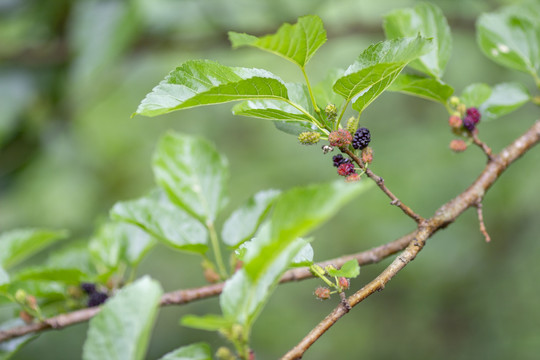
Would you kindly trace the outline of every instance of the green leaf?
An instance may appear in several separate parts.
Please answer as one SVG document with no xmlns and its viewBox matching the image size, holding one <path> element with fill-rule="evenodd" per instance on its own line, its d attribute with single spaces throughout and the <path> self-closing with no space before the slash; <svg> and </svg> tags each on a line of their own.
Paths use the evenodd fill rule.
<svg viewBox="0 0 540 360">
<path fill-rule="evenodd" d="M 208 249 L 208 233 L 205 227 L 198 221 L 181 208 L 171 202 L 161 189 L 157 189 L 146 196 L 136 200 L 130 201 L 120 202 L 114 205 L 110 213 L 112 219 L 128 222 L 136 225 L 151 235 L 165 244 L 179 250 L 188 251 L 199 253 L 205 253 Z"/>
<path fill-rule="evenodd" d="M 310 122 L 288 121 L 274 121 L 274 124 L 277 129 L 281 131 L 291 135 L 298 136 L 300 133 L 308 131 L 309 132 L 322 132 L 314 124 Z"/>
<path fill-rule="evenodd" d="M 29 334 L 6 341 L 0 343 L 0 360 L 8 360 L 18 351 L 25 345 L 37 337 L 37 336 L 32 334 Z M 20 319 L 14 319 L 6 321 L 0 324 L 0 332 L 9 330 L 9 329 L 25 325 L 24 321 Z"/>
<path fill-rule="evenodd" d="M 493 61 L 503 66 L 531 74 L 536 80 L 540 64 L 540 17 L 537 18 L 535 22 L 530 21 L 527 17 L 519 15 L 514 11 L 505 12 L 504 10 L 500 12 L 484 14 L 480 16 L 476 24 L 477 32 L 477 41 L 480 47 L 486 56 Z"/>
<path fill-rule="evenodd" d="M 335 269 L 328 269 L 328 273 L 329 275 L 339 277 L 354 278 L 358 276 L 360 272 L 360 267 L 357 260 L 354 259 L 347 261 L 339 270 Z"/>
<path fill-rule="evenodd" d="M 313 119 L 313 107 L 309 99 L 309 94 L 306 85 L 294 83 L 287 83 L 286 86 L 289 98 L 292 102 L 285 102 L 282 100 L 251 100 L 240 103 L 234 106 L 232 111 L 234 115 L 239 115 L 264 119 L 275 120 L 310 121 Z"/>
<path fill-rule="evenodd" d="M 460 99 L 467 107 L 479 107 L 483 103 L 491 96 L 492 90 L 490 86 L 486 84 L 482 83 L 475 83 L 466 87 L 461 94 Z"/>
<path fill-rule="evenodd" d="M 201 342 L 181 347 L 168 353 L 158 360 L 212 360 L 211 350 L 208 344 Z"/>
<path fill-rule="evenodd" d="M 390 91 L 395 91 L 439 102 L 445 104 L 450 96 L 453 94 L 454 90 L 451 86 L 445 84 L 439 80 L 432 78 L 423 77 L 415 75 L 405 74 L 400 74 L 388 89 Z"/>
<path fill-rule="evenodd" d="M 275 34 L 265 36 L 260 38 L 243 33 L 229 32 L 229 38 L 234 49 L 243 46 L 251 46 L 279 55 L 303 68 L 321 45 L 322 46 L 326 41 L 326 32 L 324 29 L 322 21 L 318 16 L 312 15 L 308 15 L 299 18 L 296 24 L 283 24 Z"/>
<path fill-rule="evenodd" d="M 0 285 L 6 284 L 10 282 L 10 278 L 8 273 L 0 266 Z"/>
<path fill-rule="evenodd" d="M 61 282 L 67 284 L 78 284 L 87 279 L 87 275 L 79 269 L 53 268 L 43 267 L 34 267 L 22 270 L 13 276 L 13 280 L 18 281 L 32 280 L 45 281 L 52 281 Z"/>
<path fill-rule="evenodd" d="M 223 242 L 228 245 L 235 247 L 247 240 L 251 238 L 264 218 L 267 214 L 276 197 L 280 194 L 280 190 L 266 190 L 256 194 L 248 200 L 246 204 L 236 210 L 226 221 L 223 226 L 222 235 Z"/>
<path fill-rule="evenodd" d="M 202 330 L 213 331 L 230 328 L 233 323 L 229 320 L 220 315 L 211 314 L 207 314 L 203 316 L 189 315 L 184 316 L 181 320 L 181 325 L 188 327 Z"/>
<path fill-rule="evenodd" d="M 150 332 L 154 322 L 162 293 L 160 284 L 146 276 L 119 290 L 112 299 L 111 297 L 105 304 L 99 313 L 90 320 L 88 332 L 83 351 L 83 360 L 99 360 L 106 359 L 110 360 L 121 359 L 140 360 L 144 358 L 149 340 Z"/>
<path fill-rule="evenodd" d="M 313 241 L 310 239 L 305 245 L 295 256 L 292 260 L 291 262 L 291 266 L 294 267 L 301 267 L 308 266 L 312 264 L 313 264 L 314 251 L 313 248 L 309 242 Z"/>
<path fill-rule="evenodd" d="M 190 60 L 174 70 L 148 94 L 142 101 L 134 115 L 154 116 L 182 109 L 198 106 L 209 105 L 242 100 L 273 99 L 288 99 L 287 90 L 283 81 L 266 70 L 234 67 L 229 67 L 207 60 Z"/>
<path fill-rule="evenodd" d="M 344 97 L 347 101 L 352 101 L 354 110 L 361 111 L 366 107 L 390 85 L 409 62 L 428 52 L 432 49 L 432 40 L 420 37 L 389 40 L 375 44 L 366 49 L 350 67 L 346 71 L 342 77 L 337 80 L 333 87 L 333 90 Z"/>
<path fill-rule="evenodd" d="M 297 239 L 288 243 L 279 253 L 274 255 L 271 259 L 267 259 L 264 269 L 256 280 L 248 275 L 245 268 L 239 269 L 226 283 L 220 298 L 220 304 L 225 318 L 231 321 L 244 326 L 244 330 L 249 333 L 249 329 L 274 289 L 283 273 L 287 268 L 294 257 L 307 243 L 301 239 Z M 257 246 L 253 246 L 249 248 L 257 254 L 264 250 L 264 247 Z"/>
<path fill-rule="evenodd" d="M 78 269 L 84 273 L 90 275 L 95 273 L 95 268 L 91 263 L 90 254 L 88 250 L 88 244 L 85 240 L 80 242 L 70 243 L 68 245 L 54 251 L 49 257 L 45 263 L 45 266 L 49 268 L 68 269 Z"/>
<path fill-rule="evenodd" d="M 275 205 L 270 221 L 270 233 L 268 237 L 269 241 L 261 246 L 263 249 L 254 253 L 251 246 L 247 251 L 245 268 L 249 276 L 256 280 L 266 271 L 266 267 L 271 265 L 274 258 L 281 256 L 282 251 L 288 247 L 290 243 L 303 236 L 327 220 L 346 204 L 368 188 L 372 184 L 368 182 L 348 183 L 339 181 L 335 182 L 296 188 L 288 191 L 280 196 Z"/>
<path fill-rule="evenodd" d="M 434 46 L 432 50 L 424 54 L 409 64 L 413 68 L 439 79 L 442 76 L 451 54 L 452 42 L 450 28 L 440 8 L 430 3 L 421 3 L 412 8 L 397 10 L 393 11 L 385 16 L 384 29 L 387 37 L 390 39 L 401 37 L 413 37 L 419 34 L 424 37 L 434 39 Z"/>
<path fill-rule="evenodd" d="M 54 301 L 55 300 L 65 300 L 67 296 L 67 287 L 69 286 L 61 282 L 53 281 L 31 280 L 17 281 L 13 279 L 10 283 L 4 284 L 0 286 L 0 294 L 10 294 L 13 296 L 17 290 L 21 289 L 36 297 Z"/>
<path fill-rule="evenodd" d="M 527 89 L 522 85 L 518 83 L 502 83 L 493 87 L 491 94 L 487 100 L 480 105 L 479 109 L 482 115 L 482 120 L 492 120 L 515 110 L 530 100 L 530 95 Z"/>
<path fill-rule="evenodd" d="M 225 205 L 225 185 L 228 175 L 227 161 L 211 144 L 200 138 L 170 132 L 160 139 L 153 161 L 153 170 L 157 182 L 167 193 L 172 201 L 179 205 L 204 223 L 214 221 L 218 212 Z"/>
<path fill-rule="evenodd" d="M 334 104 L 338 109 L 340 105 L 343 101 L 343 98 L 338 94 L 333 91 L 332 88 L 335 82 L 345 74 L 345 70 L 341 69 L 330 69 L 324 79 L 313 86 L 313 94 L 317 104 L 322 105 L 323 109 L 327 104 Z"/>
<path fill-rule="evenodd" d="M 7 269 L 19 263 L 48 246 L 58 241 L 67 237 L 68 232 L 64 230 L 58 230 L 58 231 L 42 229 L 19 229 L 6 232 L 0 235 L 0 265 Z"/>
</svg>

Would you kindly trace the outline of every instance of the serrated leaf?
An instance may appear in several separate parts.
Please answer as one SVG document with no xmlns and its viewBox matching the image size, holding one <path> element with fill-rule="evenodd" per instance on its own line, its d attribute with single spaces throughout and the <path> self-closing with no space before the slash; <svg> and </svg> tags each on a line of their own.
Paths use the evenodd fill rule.
<svg viewBox="0 0 540 360">
<path fill-rule="evenodd" d="M 530 21 L 526 16 L 518 15 L 516 11 L 505 12 L 504 10 L 500 12 L 484 14 L 479 17 L 476 24 L 477 34 L 477 41 L 480 47 L 486 56 L 493 61 L 503 66 L 531 74 L 537 80 L 537 74 L 540 67 L 540 18 L 535 22 Z"/>
<path fill-rule="evenodd" d="M 39 281 L 54 281 L 69 284 L 78 284 L 88 278 L 87 274 L 78 269 L 55 268 L 41 267 L 34 267 L 32 268 L 27 268 L 19 272 L 12 277 L 14 281 L 36 280 Z"/>
<path fill-rule="evenodd" d="M 199 106 L 216 104 L 234 101 L 264 99 L 288 99 L 287 90 L 283 81 L 276 76 L 265 70 L 251 68 L 229 67 L 207 60 L 190 60 L 175 69 L 143 99 L 134 115 L 154 116 L 178 110 Z"/>
<path fill-rule="evenodd" d="M 309 100 L 309 94 L 306 86 L 302 84 L 292 83 L 286 84 L 289 98 L 294 105 L 288 102 L 281 100 L 251 100 L 240 103 L 234 106 L 232 111 L 234 115 L 239 115 L 264 119 L 273 120 L 304 121 L 311 121 L 313 113 L 312 105 Z"/>
<path fill-rule="evenodd" d="M 113 219 L 130 223 L 139 227 L 149 234 L 167 245 L 179 250 L 201 253 L 205 253 L 208 249 L 208 233 L 205 227 L 197 220 L 190 215 L 184 210 L 171 202 L 162 189 L 157 189 L 148 195 L 136 200 L 121 202 L 115 204 L 111 210 L 110 215 Z"/>
<path fill-rule="evenodd" d="M 377 43 L 367 48 L 336 82 L 333 87 L 333 90 L 344 97 L 348 101 L 352 101 L 354 110 L 361 111 L 366 107 L 390 85 L 409 62 L 430 51 L 432 47 L 432 41 L 421 37 L 411 38 L 395 39 Z"/>
<path fill-rule="evenodd" d="M 217 331 L 222 329 L 226 329 L 230 328 L 233 323 L 229 320 L 220 315 L 212 314 L 207 314 L 203 316 L 187 315 L 182 318 L 180 324 L 187 327 L 203 330 L 210 331 Z"/>
<path fill-rule="evenodd" d="M 313 264 L 314 251 L 313 248 L 309 242 L 312 240 L 308 240 L 308 244 L 307 242 L 304 247 L 298 252 L 292 260 L 290 266 L 295 267 L 301 267 L 308 266 L 312 264 Z"/>
<path fill-rule="evenodd" d="M 269 241 L 261 246 L 262 250 L 254 254 L 248 249 L 244 267 L 250 277 L 256 280 L 265 272 L 265 268 L 271 264 L 274 257 L 278 257 L 281 253 L 290 243 L 303 236 L 327 220 L 346 204 L 369 187 L 370 183 L 366 182 L 354 183 L 345 183 L 341 181 L 297 188 L 288 191 L 280 196 L 276 203 L 270 220 Z"/>
<path fill-rule="evenodd" d="M 329 275 L 339 277 L 353 278 L 357 277 L 360 273 L 360 267 L 357 260 L 352 259 L 352 260 L 347 261 L 339 270 L 337 269 L 328 269 L 327 271 Z"/>
<path fill-rule="evenodd" d="M 249 329 L 258 315 L 277 284 L 281 275 L 285 271 L 296 254 L 305 246 L 306 242 L 301 239 L 297 239 L 288 243 L 279 253 L 274 255 L 271 259 L 267 259 L 266 265 L 258 278 L 254 279 L 247 274 L 245 268 L 240 269 L 227 281 L 220 297 L 220 304 L 225 318 L 235 323 L 243 325 L 245 329 Z M 265 250 L 263 247 L 251 247 L 251 250 L 256 252 Z"/>
<path fill-rule="evenodd" d="M 145 356 L 150 334 L 157 312 L 162 292 L 160 284 L 146 276 L 120 290 L 110 299 L 105 304 L 99 313 L 90 320 L 87 337 L 83 349 L 83 360 L 99 360 L 106 359 L 110 360 L 121 359 L 141 360 Z"/>
<path fill-rule="evenodd" d="M 208 344 L 201 342 L 181 347 L 168 353 L 158 360 L 212 360 L 212 355 L 211 350 Z"/>
<path fill-rule="evenodd" d="M 439 102 L 445 104 L 454 91 L 452 87 L 436 79 L 407 74 L 400 74 L 387 90 L 391 91 L 395 91 Z"/>
<path fill-rule="evenodd" d="M 229 38 L 234 49 L 243 46 L 251 46 L 279 55 L 303 68 L 307 63 L 319 47 L 323 45 L 326 41 L 326 32 L 324 29 L 322 21 L 318 16 L 312 15 L 308 15 L 299 18 L 296 24 L 283 24 L 275 34 L 264 36 L 259 38 L 254 36 L 243 33 L 229 32 Z"/>
<path fill-rule="evenodd" d="M 225 192 L 225 184 L 228 177 L 228 168 L 226 159 L 206 140 L 172 132 L 168 132 L 159 142 L 153 161 L 153 169 L 156 181 L 167 193 L 171 200 L 204 223 L 214 221 L 218 212 L 224 205 L 226 201 Z"/>
<path fill-rule="evenodd" d="M 0 236 L 0 264 L 4 269 L 8 269 L 13 266 L 21 262 L 50 245 L 67 237 L 68 232 L 64 230 L 28 229 L 18 229 L 2 233 Z"/>
<path fill-rule="evenodd" d="M 281 193 L 277 190 L 266 190 L 256 194 L 248 200 L 246 204 L 245 204 L 234 212 L 231 215 L 226 221 L 223 226 L 222 235 L 223 242 L 229 246 L 236 246 L 251 238 L 266 215 L 277 196 Z"/>
<path fill-rule="evenodd" d="M 450 28 L 440 8 L 433 4 L 429 3 L 421 3 L 413 8 L 402 9 L 393 11 L 385 16 L 384 29 L 387 37 L 390 39 L 401 37 L 411 37 L 419 34 L 426 38 L 434 38 L 434 46 L 432 50 L 410 63 L 409 66 L 420 71 L 438 78 L 442 77 L 445 68 L 451 54 L 452 42 Z"/>
<path fill-rule="evenodd" d="M 483 103 L 491 96 L 492 90 L 490 86 L 486 84 L 482 83 L 475 83 L 466 87 L 461 94 L 460 99 L 467 107 L 479 107 Z"/>
<path fill-rule="evenodd" d="M 0 360 L 8 360 L 18 351 L 25 345 L 36 338 L 38 335 L 28 334 L 9 340 L 0 343 Z M 14 319 L 6 321 L 0 324 L 0 332 L 9 330 L 9 329 L 25 325 L 24 321 L 20 319 Z"/>
<path fill-rule="evenodd" d="M 527 89 L 522 85 L 518 83 L 502 83 L 493 87 L 491 94 L 487 100 L 480 105 L 479 109 L 482 115 L 482 120 L 492 120 L 515 110 L 530 100 L 530 95 Z"/>
</svg>

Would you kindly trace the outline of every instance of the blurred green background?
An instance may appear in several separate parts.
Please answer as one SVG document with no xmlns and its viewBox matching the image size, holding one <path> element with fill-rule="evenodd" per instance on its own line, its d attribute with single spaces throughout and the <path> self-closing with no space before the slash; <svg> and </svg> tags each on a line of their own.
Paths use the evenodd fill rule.
<svg viewBox="0 0 540 360">
<path fill-rule="evenodd" d="M 323 19 L 329 39 L 307 67 L 312 82 L 322 80 L 328 67 L 346 68 L 362 50 L 372 43 L 384 39 L 381 17 L 392 9 L 414 5 L 417 1 L 301 0 L 153 0 L 109 1 L 79 0 L 32 1 L 0 0 L 0 231 L 26 226 L 70 229 L 74 239 L 86 239 L 116 201 L 139 197 L 154 185 L 149 161 L 158 138 L 168 129 L 208 137 L 230 161 L 230 211 L 257 191 L 334 180 L 337 176 L 328 155 L 323 155 L 318 147 L 299 146 L 294 137 L 277 131 L 269 121 L 232 117 L 229 104 L 179 112 L 155 118 L 130 117 L 140 101 L 169 71 L 187 59 L 208 58 L 226 65 L 267 68 L 287 81 L 301 81 L 301 73 L 285 60 L 251 49 L 231 50 L 226 34 L 230 30 L 260 35 L 273 32 L 284 22 L 294 23 L 300 15 L 317 14 Z M 540 261 L 540 220 L 540 149 L 535 148 L 503 175 L 485 198 L 485 220 L 493 242 L 486 244 L 479 231 L 475 211 L 469 210 L 447 229 L 437 234 L 415 261 L 389 283 L 384 291 L 374 295 L 346 316 L 306 353 L 304 359 L 401 359 L 422 358 L 453 359 L 536 359 L 540 350 Z M 440 105 L 390 92 L 380 97 L 362 116 L 361 125 L 371 128 L 375 158 L 372 168 L 402 200 L 425 217 L 467 187 L 485 165 L 485 156 L 474 147 L 462 154 L 451 153 L 447 145 L 453 137 L 447 125 L 447 113 Z M 323 260 L 382 244 L 411 231 L 415 226 L 374 187 L 314 234 L 315 260 Z M 317 302 L 312 294 L 317 280 L 281 285 L 256 323 L 252 342 L 258 359 L 276 359 L 293 346 L 337 304 L 337 300 Z M 486 59 L 475 45 L 474 20 L 480 13 L 494 10 L 510 1 L 437 0 L 453 31 L 453 53 L 444 79 L 459 92 L 471 82 L 521 81 L 534 93 L 534 84 L 527 76 L 506 70 Z M 161 309 L 147 357 L 152 360 L 179 346 L 206 339 L 215 351 L 225 341 L 216 334 L 179 327 L 178 320 L 184 314 L 218 312 L 217 299 L 209 299 L 188 305 Z M 158 247 L 144 260 L 138 272 L 152 274 L 168 291 L 203 284 L 198 258 Z M 82 324 L 59 331 L 46 332 L 17 354 L 14 359 L 80 359 L 87 325 Z M 480 124 L 480 137 L 497 151 L 530 126 L 539 116 L 538 108 L 530 105 L 495 122 Z M 382 270 L 389 261 L 365 267 L 351 286 L 356 290 Z M 0 308 L 0 321 L 9 313 Z"/>
</svg>

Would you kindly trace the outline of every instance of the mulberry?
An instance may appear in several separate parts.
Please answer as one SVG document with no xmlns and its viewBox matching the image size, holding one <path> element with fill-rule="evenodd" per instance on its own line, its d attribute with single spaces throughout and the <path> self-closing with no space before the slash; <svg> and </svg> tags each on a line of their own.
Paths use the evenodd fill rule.
<svg viewBox="0 0 540 360">
<path fill-rule="evenodd" d="M 343 129 L 340 129 L 336 131 L 333 131 L 329 134 L 328 139 L 331 146 L 343 147 L 344 146 L 351 144 L 352 137 L 351 135 L 347 130 Z"/>
<path fill-rule="evenodd" d="M 363 127 L 358 129 L 355 133 L 353 138 L 352 145 L 355 149 L 362 149 L 366 148 L 369 144 L 371 140 L 371 136 L 370 131 L 366 128 Z"/>
<path fill-rule="evenodd" d="M 342 154 L 336 154 L 338 155 L 334 155 L 332 159 L 333 159 L 333 165 L 334 167 L 338 167 L 342 164 L 347 163 L 351 163 L 351 160 L 347 158 L 344 158 Z"/>
<path fill-rule="evenodd" d="M 97 291 L 90 294 L 90 297 L 88 301 L 88 307 L 93 307 L 98 306 L 102 304 L 108 299 L 108 295 L 103 292 Z"/>
<path fill-rule="evenodd" d="M 475 125 L 480 121 L 481 115 L 478 109 L 474 107 L 473 107 L 466 109 L 466 114 L 471 117 Z"/>
<path fill-rule="evenodd" d="M 473 131 L 475 128 L 476 123 L 472 115 L 466 115 L 463 120 L 463 126 L 469 131 Z"/>
<path fill-rule="evenodd" d="M 81 283 L 80 287 L 85 293 L 89 295 L 96 292 L 96 288 L 95 284 L 92 283 L 88 283 L 84 282 L 86 283 Z"/>
<path fill-rule="evenodd" d="M 338 174 L 342 176 L 347 176 L 355 173 L 354 166 L 352 163 L 348 162 L 349 163 L 344 163 L 338 166 Z"/>
</svg>

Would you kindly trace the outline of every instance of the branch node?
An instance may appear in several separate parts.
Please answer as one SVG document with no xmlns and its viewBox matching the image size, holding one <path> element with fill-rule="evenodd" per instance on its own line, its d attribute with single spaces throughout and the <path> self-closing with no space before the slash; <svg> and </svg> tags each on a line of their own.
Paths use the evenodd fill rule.
<svg viewBox="0 0 540 360">
<path fill-rule="evenodd" d="M 390 204 L 393 205 L 400 206 L 401 204 L 400 200 L 399 199 L 395 199 L 391 201 Z"/>
<path fill-rule="evenodd" d="M 344 292 L 340 292 L 341 303 L 344 308 L 345 308 L 346 312 L 349 312 L 352 308 L 347 298 L 346 297 Z"/>
</svg>

